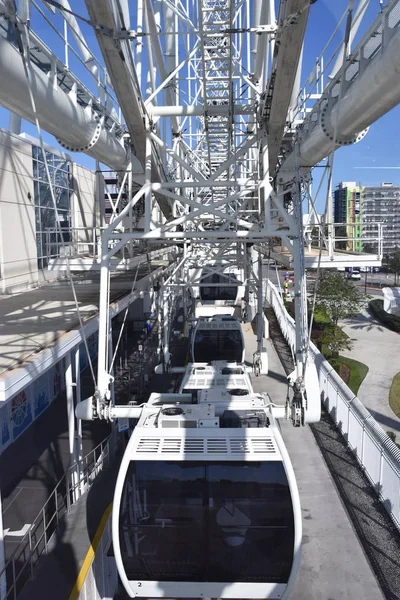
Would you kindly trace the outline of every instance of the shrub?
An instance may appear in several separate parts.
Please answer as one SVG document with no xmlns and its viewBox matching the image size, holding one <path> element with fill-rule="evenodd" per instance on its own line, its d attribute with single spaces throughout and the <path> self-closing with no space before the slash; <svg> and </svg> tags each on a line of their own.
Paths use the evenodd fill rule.
<svg viewBox="0 0 400 600">
<path fill-rule="evenodd" d="M 395 315 L 388 314 L 383 308 L 383 300 L 379 299 L 374 299 L 369 302 L 369 308 L 373 315 L 384 325 L 390 329 L 396 332 L 400 332 L 400 317 Z"/>
</svg>

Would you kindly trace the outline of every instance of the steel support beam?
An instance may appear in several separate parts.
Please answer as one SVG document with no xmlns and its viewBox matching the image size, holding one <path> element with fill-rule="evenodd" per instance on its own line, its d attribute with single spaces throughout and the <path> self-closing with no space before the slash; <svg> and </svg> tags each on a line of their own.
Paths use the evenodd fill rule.
<svg viewBox="0 0 400 600">
<path fill-rule="evenodd" d="M 278 30 L 276 35 L 275 50 L 270 78 L 266 94 L 266 102 L 270 103 L 270 107 L 266 108 L 266 114 L 268 133 L 269 157 L 269 170 L 272 175 L 275 171 L 291 100 L 303 44 L 310 4 L 310 0 L 281 0 L 278 18 Z"/>
</svg>

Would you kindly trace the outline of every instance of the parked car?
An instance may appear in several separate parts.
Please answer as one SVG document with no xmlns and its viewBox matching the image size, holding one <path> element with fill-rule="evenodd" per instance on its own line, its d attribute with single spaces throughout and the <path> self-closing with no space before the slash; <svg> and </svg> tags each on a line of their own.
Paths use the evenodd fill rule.
<svg viewBox="0 0 400 600">
<path fill-rule="evenodd" d="M 360 280 L 361 278 L 361 274 L 359 269 L 357 268 L 358 269 L 353 269 L 347 273 L 347 277 L 354 280 Z"/>
</svg>

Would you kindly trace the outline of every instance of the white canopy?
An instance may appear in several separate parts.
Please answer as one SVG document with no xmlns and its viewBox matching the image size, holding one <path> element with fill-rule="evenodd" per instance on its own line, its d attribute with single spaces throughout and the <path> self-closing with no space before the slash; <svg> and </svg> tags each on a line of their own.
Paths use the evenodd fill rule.
<svg viewBox="0 0 400 600">
<path fill-rule="evenodd" d="M 382 291 L 384 295 L 384 310 L 390 314 L 400 315 L 400 287 L 383 287 Z"/>
</svg>

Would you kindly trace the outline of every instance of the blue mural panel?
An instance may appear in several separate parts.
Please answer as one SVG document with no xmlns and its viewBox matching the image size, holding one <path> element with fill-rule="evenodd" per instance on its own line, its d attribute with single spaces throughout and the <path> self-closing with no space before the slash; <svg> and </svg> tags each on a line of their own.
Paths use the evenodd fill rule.
<svg viewBox="0 0 400 600">
<path fill-rule="evenodd" d="M 88 339 L 87 344 L 88 342 L 88 347 L 90 356 L 92 360 L 96 359 L 98 354 L 98 335 L 96 334 L 92 334 Z"/>
<path fill-rule="evenodd" d="M 93 362 L 96 360 L 98 353 L 98 337 L 97 333 L 93 334 L 87 338 L 87 344 L 89 352 L 90 357 Z M 84 344 L 82 343 L 79 348 L 80 354 L 80 368 L 81 372 L 86 369 L 89 365 L 88 357 L 87 356 L 87 352 Z"/>
<path fill-rule="evenodd" d="M 65 372 L 64 359 L 61 359 L 58 363 L 43 374 L 28 387 L 17 395 L 3 407 L 0 404 L 0 453 L 25 430 L 50 404 L 57 396 L 65 390 Z M 91 358 L 95 362 L 98 351 L 98 336 L 95 334 L 88 338 L 88 345 Z M 88 362 L 85 347 L 81 343 L 80 350 L 80 367 L 81 371 L 88 367 Z M 75 373 L 74 364 L 73 369 Z"/>
<path fill-rule="evenodd" d="M 49 378 L 52 370 L 47 371 L 36 380 L 33 385 L 34 410 L 34 414 L 35 418 L 39 416 L 49 405 L 51 401 L 51 397 L 49 389 Z"/>
<path fill-rule="evenodd" d="M 79 358 L 80 370 L 81 372 L 87 368 L 88 366 L 88 360 L 85 345 L 82 343 L 79 348 Z"/>
<path fill-rule="evenodd" d="M 55 366 L 50 369 L 50 396 L 52 402 L 65 387 L 64 380 L 64 360 L 60 360 Z"/>
<path fill-rule="evenodd" d="M 5 450 L 11 442 L 10 414 L 10 403 L 8 403 L 0 409 L 0 415 L 1 440 L 1 451 Z"/>
<path fill-rule="evenodd" d="M 28 389 L 21 392 L 11 400 L 11 415 L 12 435 L 13 441 L 32 423 L 32 404 L 31 400 L 32 394 L 32 385 Z"/>
</svg>

